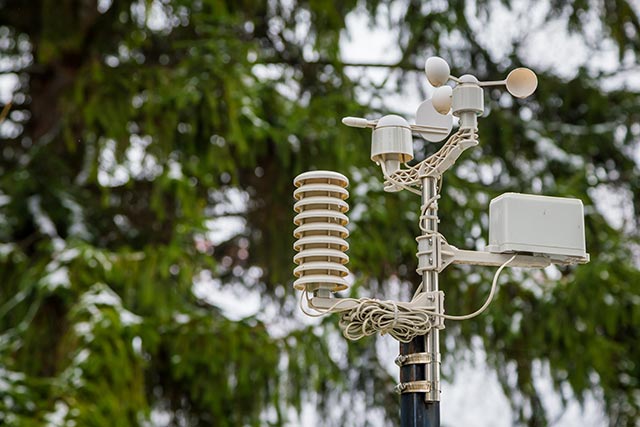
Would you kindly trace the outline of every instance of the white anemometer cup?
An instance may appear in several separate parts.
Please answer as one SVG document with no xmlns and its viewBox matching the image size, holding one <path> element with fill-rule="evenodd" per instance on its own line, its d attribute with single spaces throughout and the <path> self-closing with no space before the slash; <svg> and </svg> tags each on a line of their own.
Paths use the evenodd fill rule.
<svg viewBox="0 0 640 427">
<path fill-rule="evenodd" d="M 527 68 L 518 68 L 511 71 L 504 82 L 509 93 L 518 98 L 525 98 L 533 94 L 537 88 L 538 82 L 537 78 L 534 72 Z"/>
<path fill-rule="evenodd" d="M 435 87 L 439 87 L 443 85 L 453 77 L 450 74 L 450 68 L 447 62 L 442 58 L 435 56 L 427 59 L 425 66 L 425 73 L 430 84 Z"/>
</svg>

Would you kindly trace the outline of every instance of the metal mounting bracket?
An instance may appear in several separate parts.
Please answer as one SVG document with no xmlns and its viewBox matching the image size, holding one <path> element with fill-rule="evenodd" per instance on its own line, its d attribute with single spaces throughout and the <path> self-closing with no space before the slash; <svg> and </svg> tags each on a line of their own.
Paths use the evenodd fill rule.
<svg viewBox="0 0 640 427">
<path fill-rule="evenodd" d="M 410 382 L 400 383 L 395 387 L 395 391 L 399 394 L 408 393 L 430 393 L 432 389 L 432 382 L 430 381 L 420 380 L 422 381 L 414 381 Z"/>
<path fill-rule="evenodd" d="M 412 300 L 410 304 L 417 308 L 424 309 L 437 313 L 442 314 L 444 313 L 444 291 L 438 291 L 436 292 L 424 292 L 420 293 Z M 432 323 L 432 329 L 445 329 L 444 318 L 440 316 L 430 316 Z"/>
<path fill-rule="evenodd" d="M 404 355 L 398 355 L 394 362 L 400 367 L 405 365 L 416 364 L 428 364 L 433 363 L 434 358 L 432 354 L 424 352 L 422 353 L 416 353 Z M 438 354 L 436 358 L 438 363 L 440 362 L 440 355 Z"/>
<path fill-rule="evenodd" d="M 442 272 L 445 268 L 452 264 L 461 264 L 487 266 L 499 266 L 503 264 L 513 256 L 513 253 L 496 253 L 479 251 L 463 250 L 459 249 L 440 238 L 438 241 L 440 245 L 440 249 L 436 251 L 439 254 L 440 262 L 437 268 L 437 272 Z M 581 264 L 589 261 L 589 256 L 583 257 L 569 257 L 555 258 L 540 254 L 519 254 L 509 263 L 509 267 L 537 268 L 544 268 L 552 264 L 563 265 L 568 265 Z"/>
<path fill-rule="evenodd" d="M 426 235 L 421 235 L 416 238 L 418 245 L 418 251 L 416 255 L 418 259 L 418 267 L 415 271 L 420 275 L 427 271 L 439 271 L 438 269 L 443 263 L 441 252 L 442 248 L 442 236 L 438 234 L 430 234 Z"/>
</svg>

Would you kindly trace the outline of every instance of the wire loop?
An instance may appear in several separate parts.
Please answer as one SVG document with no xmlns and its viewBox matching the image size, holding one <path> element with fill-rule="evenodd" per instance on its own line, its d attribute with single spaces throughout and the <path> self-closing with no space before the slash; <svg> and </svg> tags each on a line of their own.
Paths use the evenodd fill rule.
<svg viewBox="0 0 640 427">
<path fill-rule="evenodd" d="M 449 315 L 421 307 L 413 303 L 422 291 L 422 283 L 417 289 L 411 302 L 380 301 L 376 299 L 366 298 L 357 299 L 351 298 L 337 299 L 336 303 L 328 308 L 319 308 L 311 306 L 311 299 L 307 291 L 302 292 L 299 303 L 302 311 L 309 316 L 318 317 L 331 313 L 341 313 L 339 325 L 346 339 L 357 340 L 379 332 L 390 335 L 400 342 L 407 343 L 417 336 L 424 335 L 430 332 L 435 325 L 434 317 L 440 317 L 450 320 L 465 320 L 475 317 L 485 311 L 493 300 L 497 287 L 498 278 L 504 268 L 515 259 L 516 255 L 514 255 L 500 266 L 496 272 L 493 279 L 490 292 L 485 302 L 478 310 L 466 315 Z M 301 304 L 306 296 L 307 306 L 316 311 L 315 313 L 309 311 Z M 350 309 L 353 303 L 357 305 Z"/>
</svg>

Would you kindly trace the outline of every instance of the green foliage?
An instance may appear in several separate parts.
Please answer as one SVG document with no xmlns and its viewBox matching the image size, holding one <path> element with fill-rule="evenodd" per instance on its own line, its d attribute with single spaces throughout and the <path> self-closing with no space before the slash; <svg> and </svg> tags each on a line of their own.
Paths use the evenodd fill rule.
<svg viewBox="0 0 640 427">
<path fill-rule="evenodd" d="M 317 325 L 299 324 L 291 283 L 291 181 L 300 172 L 315 168 L 341 171 L 351 177 L 353 224 L 350 267 L 357 277 L 353 293 L 388 294 L 388 277 L 398 277 L 406 294 L 415 281 L 415 241 L 418 201 L 409 194 L 384 194 L 376 168 L 369 162 L 367 133 L 339 126 L 341 116 L 367 114 L 373 107 L 359 103 L 361 93 L 371 93 L 374 106 L 388 91 L 357 77 L 362 68 L 342 63 L 339 44 L 347 15 L 354 11 L 385 18 L 398 32 L 398 85 L 410 84 L 428 54 L 437 53 L 450 59 L 457 75 L 461 69 L 491 80 L 527 60 L 517 46 L 499 61 L 479 43 L 464 1 L 451 1 L 447 9 L 410 0 L 403 9 L 390 2 L 164 0 L 113 1 L 71 0 L 0 0 L 0 49 L 5 73 L 19 77 L 10 112 L 0 132 L 0 421 L 6 425 L 146 426 L 158 417 L 173 425 L 283 425 L 310 400 L 336 425 L 365 425 L 367 420 L 336 416 L 363 402 L 369 408 L 382 408 L 394 426 L 398 408 L 390 377 L 382 366 L 373 338 L 346 345 L 338 336 L 334 318 Z M 544 365 L 561 395 L 568 385 L 579 400 L 594 389 L 600 390 L 611 426 L 635 426 L 638 421 L 640 293 L 637 265 L 640 175 L 634 154 L 640 133 L 640 94 L 629 89 L 602 90 L 602 76 L 582 69 L 572 80 L 541 72 L 539 89 L 531 100 L 505 103 L 498 92 L 487 92 L 489 115 L 481 119 L 479 147 L 465 154 L 443 184 L 441 232 L 457 247 L 480 247 L 486 234 L 488 200 L 503 192 L 514 191 L 578 197 L 586 204 L 587 245 L 593 261 L 585 266 L 513 276 L 503 287 L 489 314 L 471 322 L 447 324 L 447 372 L 479 336 L 514 408 L 514 425 L 540 426 L 548 423 L 534 379 Z M 628 1 L 552 2 L 548 17 L 562 17 L 573 32 L 584 34 L 587 12 L 602 11 L 603 38 L 611 38 L 628 67 L 638 67 L 638 14 Z M 487 294 L 492 271 L 460 268 L 442 275 L 448 313 L 469 312 Z M 239 289 L 262 296 L 263 309 L 254 316 L 239 320 L 195 292 L 194 283 L 210 276 L 217 291 Z M 631 222 L 614 229 L 601 215 L 603 193 L 631 200 Z M 477 19 L 487 20 L 495 2 L 477 1 Z M 219 241 L 211 236 L 214 227 L 226 227 Z M 230 230 L 230 219 L 242 225 Z"/>
</svg>

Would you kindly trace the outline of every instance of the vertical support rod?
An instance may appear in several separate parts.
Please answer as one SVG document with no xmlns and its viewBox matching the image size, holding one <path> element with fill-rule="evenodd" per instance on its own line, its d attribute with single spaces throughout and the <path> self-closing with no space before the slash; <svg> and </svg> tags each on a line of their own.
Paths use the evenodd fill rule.
<svg viewBox="0 0 640 427">
<path fill-rule="evenodd" d="M 431 355 L 431 363 L 424 365 L 415 364 L 402 366 L 400 370 L 400 383 L 425 380 L 431 384 L 431 391 L 427 393 L 404 393 L 401 397 L 401 427 L 440 427 L 440 371 L 439 330 L 433 328 L 427 335 L 414 338 L 410 343 L 400 344 L 400 354 L 407 355 L 407 354 L 427 352 Z M 437 200 L 426 210 L 425 235 L 431 235 L 434 239 L 438 230 Z M 422 184 L 422 205 L 437 195 L 437 177 L 424 177 Z M 437 271 L 429 270 L 423 273 L 423 291 L 439 291 Z M 438 248 L 434 241 L 431 247 Z"/>
<path fill-rule="evenodd" d="M 426 366 L 426 380 L 431 383 L 431 392 L 426 393 L 425 400 L 428 402 L 440 402 L 440 354 L 439 329 L 433 329 L 426 335 L 426 352 L 430 354 L 432 362 Z M 436 199 L 426 211 L 426 230 L 425 234 L 432 234 L 433 238 L 435 239 L 438 231 L 438 207 Z M 422 198 L 423 204 L 437 195 L 437 178 L 433 177 L 427 177 L 423 179 Z M 428 292 L 435 292 L 439 291 L 438 273 L 436 270 L 428 270 L 423 272 L 423 276 L 424 290 Z M 440 250 L 435 240 L 432 245 L 435 250 Z"/>
</svg>

